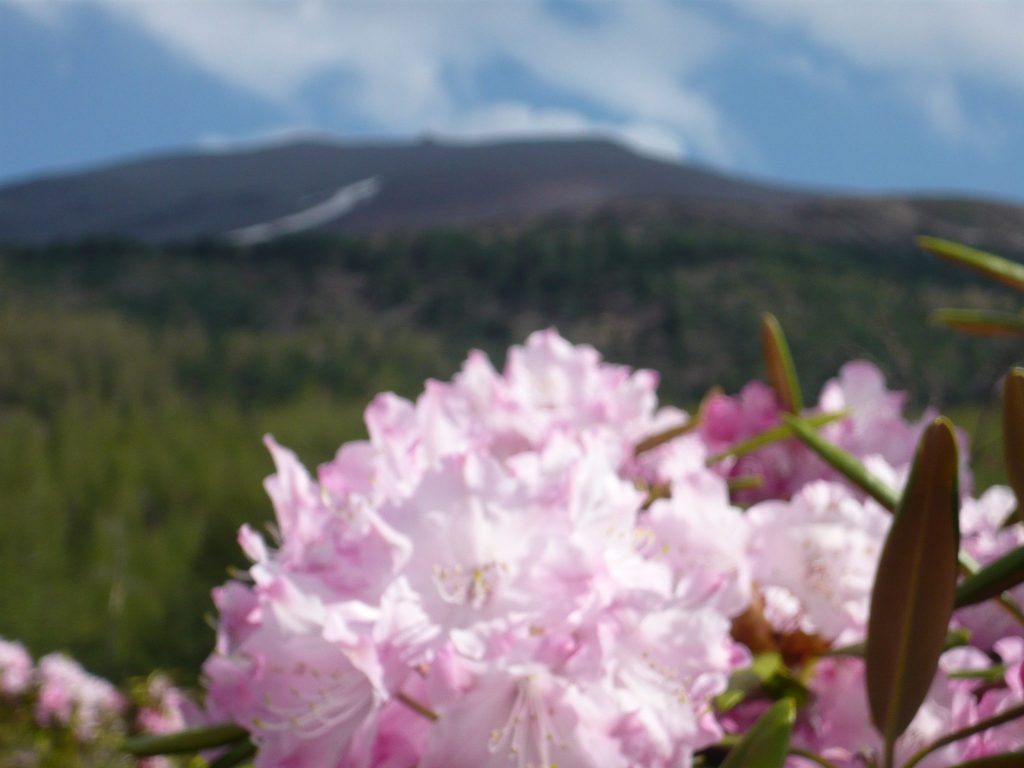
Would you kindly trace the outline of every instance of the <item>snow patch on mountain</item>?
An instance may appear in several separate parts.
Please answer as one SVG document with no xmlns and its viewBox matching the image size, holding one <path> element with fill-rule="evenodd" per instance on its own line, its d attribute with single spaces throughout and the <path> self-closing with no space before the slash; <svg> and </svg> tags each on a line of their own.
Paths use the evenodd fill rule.
<svg viewBox="0 0 1024 768">
<path fill-rule="evenodd" d="M 326 200 L 313 206 L 273 220 L 236 229 L 227 233 L 227 237 L 236 244 L 246 246 L 260 244 L 281 236 L 310 230 L 347 214 L 359 205 L 372 199 L 378 194 L 381 188 L 381 183 L 378 177 L 374 176 L 343 187 Z"/>
</svg>

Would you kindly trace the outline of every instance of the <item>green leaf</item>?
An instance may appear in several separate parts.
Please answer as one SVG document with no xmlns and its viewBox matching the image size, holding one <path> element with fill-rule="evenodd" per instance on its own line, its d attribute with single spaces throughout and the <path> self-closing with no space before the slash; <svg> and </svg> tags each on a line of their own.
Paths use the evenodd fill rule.
<svg viewBox="0 0 1024 768">
<path fill-rule="evenodd" d="M 947 672 L 947 678 L 952 679 L 984 680 L 989 681 L 1002 681 L 1005 677 L 1007 670 L 1007 666 L 1003 664 L 996 664 L 987 668 L 979 669 L 972 669 L 954 670 Z"/>
<path fill-rule="evenodd" d="M 684 423 L 648 437 L 637 443 L 634 449 L 635 455 L 640 455 L 676 438 L 685 435 L 698 428 L 703 421 L 708 403 L 715 397 L 721 395 L 721 389 L 713 386 L 702 399 L 695 414 Z"/>
<path fill-rule="evenodd" d="M 863 490 L 888 510 L 895 511 L 898 503 L 897 493 L 868 472 L 864 466 L 855 456 L 828 442 L 817 433 L 806 420 L 790 416 L 783 415 L 784 422 L 792 430 L 793 434 L 829 464 Z"/>
<path fill-rule="evenodd" d="M 803 408 L 802 396 L 790 350 L 778 320 L 771 313 L 765 313 L 762 317 L 762 342 L 768 379 L 778 398 L 781 408 L 789 413 L 798 414 Z"/>
<path fill-rule="evenodd" d="M 929 317 L 931 323 L 976 336 L 1017 336 L 1024 335 L 1024 316 L 1010 313 L 968 309 L 940 309 L 932 312 Z"/>
<path fill-rule="evenodd" d="M 699 421 L 695 418 L 691 418 L 687 422 L 644 439 L 637 444 L 634 449 L 634 454 L 639 455 L 674 439 L 687 434 L 691 432 L 699 426 Z"/>
<path fill-rule="evenodd" d="M 1010 519 L 1014 522 L 1021 522 L 1021 511 L 1024 507 L 1024 368 L 1013 368 L 1004 379 L 1002 421 L 1004 462 L 1008 479 L 1017 500 L 1017 508 Z"/>
<path fill-rule="evenodd" d="M 1024 717 L 1024 705 L 1017 705 L 985 719 L 976 721 L 970 725 L 946 734 L 919 750 L 903 764 L 903 768 L 912 768 L 918 765 L 929 755 L 950 744 L 969 738 L 974 735 Z M 977 762 L 968 762 L 959 766 L 970 765 L 977 766 Z M 1023 764 L 1012 762 L 1008 765 L 1018 766 Z M 1016 752 L 1012 755 L 1018 756 L 1023 753 Z M 997 766 L 1007 764 L 996 762 Z"/>
<path fill-rule="evenodd" d="M 728 478 L 727 485 L 730 492 L 734 492 L 759 488 L 764 484 L 764 477 L 760 475 L 742 475 Z"/>
<path fill-rule="evenodd" d="M 253 757 L 257 752 L 256 746 L 249 741 L 245 741 L 236 745 L 209 764 L 209 768 L 234 768 Z"/>
<path fill-rule="evenodd" d="M 965 646 L 970 643 L 970 631 L 962 628 L 947 631 L 944 646 L 944 650 Z M 829 650 L 823 655 L 830 656 L 845 656 L 863 658 L 866 653 L 866 643 L 861 642 L 835 648 Z"/>
<path fill-rule="evenodd" d="M 1014 752 L 988 756 L 957 764 L 951 768 L 1019 768 L 1024 765 L 1024 751 L 1014 751 Z"/>
<path fill-rule="evenodd" d="M 1024 265 L 980 250 L 935 237 L 923 236 L 916 238 L 915 242 L 921 248 L 947 261 L 979 273 L 992 279 L 1019 290 L 1024 290 Z"/>
<path fill-rule="evenodd" d="M 866 649 L 867 690 L 872 721 L 883 737 L 886 747 L 886 768 L 891 768 L 894 743 L 913 719 L 930 686 L 945 645 L 948 624 L 952 614 L 958 569 L 959 531 L 959 506 L 957 449 L 952 425 L 941 417 L 928 426 L 919 443 L 913 466 L 879 561 L 872 594 Z"/>
<path fill-rule="evenodd" d="M 1000 595 L 1007 590 L 1024 582 L 1024 546 L 1013 550 L 967 578 L 956 588 L 955 605 L 959 608 L 978 603 Z"/>
<path fill-rule="evenodd" d="M 195 728 L 167 734 L 135 737 L 125 740 L 122 746 L 123 750 L 138 757 L 196 752 L 221 746 L 232 744 L 248 736 L 247 731 L 234 723 L 226 723 L 217 725 Z"/>
<path fill-rule="evenodd" d="M 706 461 L 707 465 L 711 466 L 730 457 L 740 457 L 756 451 L 765 446 L 795 436 L 793 431 L 788 425 L 784 424 L 764 431 L 739 442 L 727 449 L 708 457 Z M 810 415 L 802 418 L 803 422 L 813 428 L 817 428 L 842 419 L 849 415 L 848 411 L 842 410 Z"/>
<path fill-rule="evenodd" d="M 730 675 L 726 690 L 715 697 L 714 702 L 717 710 L 724 713 L 734 708 L 752 694 L 761 690 L 769 679 L 784 669 L 782 657 L 778 652 L 770 651 L 755 655 L 749 666 L 735 671 Z"/>
<path fill-rule="evenodd" d="M 796 705 L 790 699 L 784 699 L 777 702 L 762 715 L 728 753 L 720 768 L 783 768 L 787 755 L 796 713 Z"/>
<path fill-rule="evenodd" d="M 722 713 L 729 711 L 752 695 L 763 693 L 774 699 L 790 699 L 797 705 L 805 702 L 809 694 L 807 687 L 786 665 L 780 653 L 776 651 L 767 651 L 755 655 L 750 666 L 735 671 L 730 676 L 727 689 L 714 698 L 715 708 Z"/>
</svg>

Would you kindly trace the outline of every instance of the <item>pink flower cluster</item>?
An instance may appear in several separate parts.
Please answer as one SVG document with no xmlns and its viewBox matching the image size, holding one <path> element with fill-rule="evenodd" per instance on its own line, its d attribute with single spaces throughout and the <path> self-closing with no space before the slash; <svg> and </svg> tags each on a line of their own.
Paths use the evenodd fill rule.
<svg viewBox="0 0 1024 768">
<path fill-rule="evenodd" d="M 167 734 L 184 729 L 199 722 L 199 712 L 195 705 L 181 689 L 175 686 L 169 678 L 161 674 L 156 674 L 151 676 L 147 682 L 145 692 L 145 700 L 136 712 L 135 725 L 140 732 L 151 734 Z"/>
<path fill-rule="evenodd" d="M 87 672 L 74 660 L 60 653 L 53 653 L 43 657 L 35 668 L 29 654 L 22 644 L 0 638 L 0 698 L 12 699 L 34 694 L 34 717 L 40 726 L 70 726 L 81 741 L 92 739 L 103 725 L 117 719 L 126 707 L 126 701 L 112 684 Z"/>
<path fill-rule="evenodd" d="M 851 361 L 842 367 L 837 378 L 825 383 L 812 414 L 848 413 L 847 417 L 822 426 L 820 433 L 829 442 L 861 458 L 876 457 L 883 461 L 873 468 L 887 475 L 887 468 L 907 468 L 912 460 L 917 441 L 924 427 L 937 414 L 928 410 L 915 422 L 907 422 L 902 414 L 906 398 L 904 393 L 887 391 L 882 373 L 868 361 Z M 717 470 L 728 478 L 755 476 L 762 480 L 758 488 L 742 490 L 735 498 L 744 503 L 789 498 L 808 482 L 818 479 L 841 480 L 837 473 L 803 445 L 793 440 L 771 444 L 751 454 L 716 463 Z M 774 391 L 762 382 L 752 381 L 736 396 L 713 394 L 704 407 L 704 417 L 700 427 L 701 436 L 713 455 L 781 424 L 781 412 Z M 965 456 L 961 481 L 964 491 L 970 488 L 970 477 Z M 966 437 L 960 434 L 961 443 L 966 444 Z"/>
<path fill-rule="evenodd" d="M 203 713 L 190 698 L 167 677 L 158 673 L 150 676 L 146 683 L 142 698 L 134 719 L 135 730 L 142 734 L 157 735 L 174 733 L 203 723 Z M 139 768 L 173 768 L 175 764 L 170 759 L 160 756 L 142 758 L 138 764 Z"/>
<path fill-rule="evenodd" d="M 79 739 L 86 740 L 93 736 L 104 720 L 116 716 L 125 707 L 125 701 L 115 687 L 107 681 L 86 672 L 76 661 L 62 654 L 52 653 L 40 659 L 37 671 L 39 690 L 36 706 L 36 719 L 42 725 L 73 725 Z"/>
<path fill-rule="evenodd" d="M 7 697 L 13 697 L 24 693 L 29 687 L 32 681 L 33 664 L 31 656 L 21 643 L 0 638 L 0 696 Z"/>
<path fill-rule="evenodd" d="M 475 352 L 449 384 L 430 380 L 416 402 L 381 394 L 365 412 L 369 440 L 347 444 L 312 478 L 289 451 L 267 438 L 277 468 L 266 484 L 277 518 L 269 540 L 246 525 L 238 538 L 252 565 L 246 576 L 214 591 L 220 622 L 216 650 L 206 663 L 208 719 L 234 721 L 249 730 L 259 749 L 256 768 L 559 766 L 690 766 L 695 752 L 715 742 L 746 715 L 716 710 L 716 698 L 754 653 L 775 650 L 809 671 L 809 699 L 800 716 L 796 742 L 849 767 L 879 746 L 865 713 L 861 661 L 839 657 L 813 662 L 817 651 L 863 640 L 874 568 L 890 522 L 888 513 L 844 484 L 792 441 L 775 444 L 724 468 L 708 469 L 707 456 L 780 421 L 774 397 L 763 385 L 750 384 L 738 398 L 720 396 L 709 403 L 700 429 L 637 454 L 640 441 L 684 422 L 685 413 L 657 406 L 655 374 L 605 363 L 591 347 L 573 346 L 549 330 L 510 350 L 503 373 Z M 905 474 L 920 427 L 902 419 L 902 401 L 869 363 L 851 363 L 822 391 L 819 408 L 851 412 L 822 431 L 898 486 Z M 900 750 L 1007 705 L 1020 696 L 1019 649 L 999 633 L 991 641 L 1017 682 L 978 693 L 975 680 L 943 673 Z M 1004 534 L 987 522 L 1002 497 L 984 498 L 967 534 L 981 560 L 1005 551 Z M 726 478 L 757 473 L 767 480 L 756 499 L 730 496 Z M 959 648 L 943 661 L 948 672 L 989 662 L 980 651 Z M 745 511 L 739 501 L 760 501 Z"/>
<path fill-rule="evenodd" d="M 133 687 L 131 697 L 124 695 L 108 681 L 89 673 L 76 661 L 60 652 L 43 656 L 36 665 L 26 648 L 20 643 L 0 638 L 0 721 L 8 714 L 31 713 L 31 722 L 15 716 L 11 727 L 24 738 L 28 751 L 22 753 L 23 761 L 16 755 L 11 758 L 16 765 L 37 765 L 37 760 L 30 755 L 40 749 L 46 750 L 49 738 L 62 743 L 68 733 L 74 738 L 76 752 L 84 758 L 93 757 L 104 765 L 111 764 L 126 733 L 155 735 L 170 733 L 204 722 L 204 713 L 164 675 L 154 674 L 140 687 Z M 170 768 L 178 763 L 163 757 L 149 757 L 139 761 L 140 768 Z M 8 764 L 0 756 L 0 765 Z"/>
</svg>

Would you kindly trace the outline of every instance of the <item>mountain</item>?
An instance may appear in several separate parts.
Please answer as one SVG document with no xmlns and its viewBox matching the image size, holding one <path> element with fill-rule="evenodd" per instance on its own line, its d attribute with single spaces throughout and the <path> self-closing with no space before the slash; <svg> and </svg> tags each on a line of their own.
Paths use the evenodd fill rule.
<svg viewBox="0 0 1024 768">
<path fill-rule="evenodd" d="M 680 165 L 648 159 L 605 141 L 558 141 L 485 145 L 447 145 L 428 141 L 415 144 L 350 145 L 319 142 L 300 142 L 241 152 L 182 154 L 145 159 L 86 172 L 29 181 L 0 189 L 0 239 L 34 242 L 96 234 L 120 234 L 158 241 L 224 234 L 251 241 L 276 233 L 315 228 L 331 231 L 366 232 L 516 220 L 554 213 L 578 213 L 612 203 L 641 200 L 751 202 L 763 205 L 793 199 L 795 194 Z"/>
<path fill-rule="evenodd" d="M 158 243 L 221 236 L 246 245 L 297 232 L 385 233 L 451 226 L 508 227 L 550 218 L 571 219 L 610 216 L 632 221 L 662 220 L 711 222 L 733 227 L 829 239 L 869 238 L 905 242 L 913 233 L 926 230 L 972 242 L 983 231 L 987 242 L 1015 252 L 1024 247 L 1024 208 L 981 201 L 900 197 L 846 197 L 780 187 L 734 178 L 691 166 L 647 158 L 606 140 L 552 140 L 481 145 L 447 144 L 430 141 L 407 144 L 355 144 L 303 141 L 243 151 L 186 153 L 147 158 L 87 171 L 20 182 L 0 188 L 0 242 L 41 243 L 99 235 L 119 235 Z"/>
</svg>

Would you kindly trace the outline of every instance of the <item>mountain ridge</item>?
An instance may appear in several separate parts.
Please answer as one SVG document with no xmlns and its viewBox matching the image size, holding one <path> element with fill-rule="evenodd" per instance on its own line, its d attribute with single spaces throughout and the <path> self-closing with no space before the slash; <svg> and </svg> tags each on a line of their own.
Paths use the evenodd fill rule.
<svg viewBox="0 0 1024 768">
<path fill-rule="evenodd" d="M 129 237 L 156 243 L 222 237 L 250 244 L 297 231 L 369 235 L 449 227 L 477 228 L 522 226 L 549 218 L 583 220 L 600 215 L 640 221 L 690 219 L 744 229 L 803 234 L 816 239 L 879 237 L 889 243 L 924 230 L 1016 251 L 1024 249 L 1024 205 L 962 197 L 923 195 L 856 195 L 783 186 L 641 155 L 609 140 L 595 138 L 472 144 L 423 140 L 414 143 L 338 142 L 317 138 L 228 151 L 171 153 L 138 158 L 66 174 L 52 174 L 0 186 L 0 242 L 34 244 L 107 235 Z M 376 180 L 353 198 L 345 189 Z"/>
</svg>

